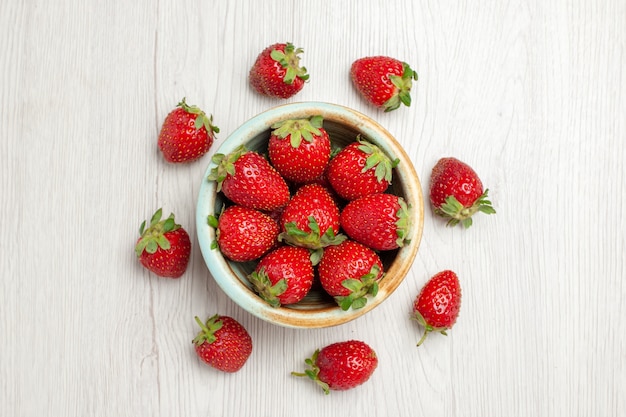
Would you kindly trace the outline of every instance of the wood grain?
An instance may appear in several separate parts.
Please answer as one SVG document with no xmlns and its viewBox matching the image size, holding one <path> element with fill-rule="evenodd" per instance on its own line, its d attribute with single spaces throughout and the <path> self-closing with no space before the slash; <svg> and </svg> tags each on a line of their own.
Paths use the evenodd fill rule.
<svg viewBox="0 0 626 417">
<path fill-rule="evenodd" d="M 476 2 L 385 0 L 334 2 L 318 0 L 303 2 L 189 1 L 83 2 L 65 0 L 54 2 L 0 2 L 0 184 L 2 188 L 0 242 L 0 414 L 8 416 L 149 416 L 198 415 L 301 416 L 342 415 L 436 416 L 559 415 L 620 416 L 626 407 L 622 387 L 626 386 L 625 270 L 626 120 L 626 3 L 617 0 Z M 344 104 L 375 118 L 401 141 L 417 170 L 426 194 L 431 167 L 441 156 L 455 156 L 474 166 L 488 188 L 498 214 L 477 217 L 471 230 L 449 229 L 426 206 L 424 234 L 418 255 L 406 280 L 386 302 L 365 317 L 335 328 L 306 331 L 282 328 L 257 320 L 227 298 L 209 274 L 196 244 L 188 272 L 178 281 L 155 278 L 140 267 L 132 252 L 139 224 L 158 207 L 173 213 L 195 239 L 195 205 L 200 182 L 210 157 L 181 167 L 164 163 L 155 145 L 162 119 L 182 97 L 212 113 L 221 131 L 213 150 L 241 123 L 279 102 L 257 96 L 247 86 L 247 73 L 256 56 L 267 44 L 288 40 L 306 49 L 303 61 L 312 77 L 302 93 L 286 102 L 315 100 Z M 378 352 L 380 365 L 370 381 L 357 389 L 325 396 L 310 382 L 290 376 L 318 346 L 350 338 L 365 340 Z M 348 68 L 360 56 L 386 54 L 408 61 L 419 73 L 412 107 L 385 114 L 366 105 L 349 83 Z M 200 364 L 193 354 L 194 317 L 218 313 L 236 317 L 252 334 L 255 352 L 238 374 L 226 375 Z M 413 298 L 431 275 L 449 267 L 460 275 L 464 298 L 459 321 L 448 337 L 433 335 L 418 349 L 419 327 L 408 319 Z"/>
</svg>

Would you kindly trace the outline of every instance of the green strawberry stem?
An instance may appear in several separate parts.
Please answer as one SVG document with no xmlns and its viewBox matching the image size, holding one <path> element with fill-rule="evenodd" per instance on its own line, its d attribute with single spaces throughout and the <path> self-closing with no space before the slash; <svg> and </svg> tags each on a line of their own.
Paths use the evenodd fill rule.
<svg viewBox="0 0 626 417">
<path fill-rule="evenodd" d="M 235 169 L 234 165 L 237 160 L 249 150 L 243 145 L 241 145 L 230 153 L 226 155 L 219 153 L 213 154 L 212 161 L 217 167 L 212 168 L 207 179 L 210 181 L 216 181 L 217 185 L 217 192 L 221 191 L 223 181 L 227 178 L 228 175 L 235 175 Z"/>
<path fill-rule="evenodd" d="M 403 198 L 399 197 L 398 202 L 400 208 L 397 213 L 398 219 L 396 222 L 396 234 L 397 236 L 396 243 L 398 247 L 402 247 L 406 244 L 410 243 L 410 239 L 408 239 L 409 233 L 412 226 L 411 221 L 409 214 L 409 207 L 406 202 Z"/>
<path fill-rule="evenodd" d="M 213 124 L 213 116 L 207 117 L 204 111 L 203 111 L 198 107 L 194 105 L 188 105 L 184 98 L 179 102 L 177 106 L 181 108 L 188 113 L 196 115 L 196 118 L 194 122 L 194 126 L 196 130 L 200 129 L 204 126 L 207 132 L 207 133 L 211 134 L 212 132 L 219 133 L 219 128 Z"/>
<path fill-rule="evenodd" d="M 162 214 L 162 210 L 160 207 L 152 216 L 148 229 L 145 229 L 146 222 L 144 220 L 139 228 L 140 238 L 135 247 L 135 252 L 138 258 L 140 257 L 144 250 L 152 255 L 160 248 L 164 250 L 169 250 L 171 246 L 169 241 L 164 235 L 169 232 L 175 231 L 181 227 L 181 225 L 175 223 L 174 214 L 172 214 L 165 220 L 161 221 Z"/>
<path fill-rule="evenodd" d="M 314 352 L 311 358 L 307 358 L 305 361 L 307 368 L 302 373 L 296 372 L 291 372 L 291 375 L 299 377 L 307 377 L 314 381 L 317 385 L 321 387 L 326 395 L 330 394 L 330 389 L 328 384 L 324 382 L 319 379 L 319 374 L 320 370 L 316 363 L 320 351 L 319 349 Z"/>
<path fill-rule="evenodd" d="M 299 54 L 304 52 L 302 48 L 297 48 L 291 43 L 286 43 L 285 50 L 284 52 L 277 49 L 272 50 L 270 54 L 271 58 L 279 63 L 286 71 L 283 81 L 284 83 L 289 85 L 293 83 L 296 77 L 298 77 L 305 81 L 308 80 L 309 76 L 305 67 L 300 67 L 300 59 Z"/>
<path fill-rule="evenodd" d="M 215 315 L 211 317 L 204 324 L 198 316 L 195 316 L 195 320 L 201 329 L 197 336 L 193 339 L 193 343 L 197 345 L 201 345 L 206 342 L 211 343 L 215 342 L 216 338 L 215 333 L 223 327 L 223 323 L 220 319 L 219 315 L 215 314 Z"/>
<path fill-rule="evenodd" d="M 335 300 L 342 310 L 346 311 L 351 308 L 356 310 L 364 307 L 367 303 L 367 295 L 374 297 L 377 295 L 379 287 L 377 278 L 380 272 L 380 266 L 374 264 L 368 273 L 364 275 L 359 279 L 347 279 L 342 282 L 342 286 L 350 290 L 350 294 L 346 296 L 336 296 Z"/>
<path fill-rule="evenodd" d="M 435 327 L 427 323 L 426 321 L 420 312 L 416 310 L 411 318 L 416 321 L 424 328 L 424 332 L 421 338 L 417 344 L 418 347 L 425 341 L 429 333 L 434 332 L 438 332 L 446 336 L 447 336 L 446 329 L 448 328 L 444 327 Z"/>
<path fill-rule="evenodd" d="M 210 249 L 214 250 L 219 248 L 219 243 L 218 245 L 217 239 L 219 236 L 219 223 L 218 219 L 215 215 L 209 214 L 207 217 L 207 223 L 211 228 L 215 229 L 215 237 L 216 238 L 211 241 Z"/>
<path fill-rule="evenodd" d="M 285 224 L 285 231 L 279 234 L 278 239 L 292 245 L 315 250 L 334 245 L 338 245 L 346 239 L 346 236 L 342 234 L 335 234 L 333 228 L 329 227 L 322 235 L 319 225 L 313 216 L 308 216 L 310 232 L 305 231 L 299 228 L 295 222 L 289 222 Z"/>
<path fill-rule="evenodd" d="M 366 163 L 361 172 L 365 172 L 371 169 L 375 169 L 375 175 L 379 183 L 385 180 L 390 184 L 392 180 L 393 170 L 399 163 L 399 159 L 392 160 L 377 146 L 362 139 L 359 134 L 356 139 L 359 144 L 358 149 L 367 154 Z"/>
<path fill-rule="evenodd" d="M 435 209 L 435 213 L 440 216 L 449 219 L 446 225 L 452 227 L 460 223 L 466 229 L 472 225 L 472 216 L 479 211 L 486 214 L 492 214 L 496 213 L 495 209 L 492 207 L 492 203 L 488 199 L 488 189 L 486 189 L 482 195 L 476 199 L 472 206 L 468 207 L 463 206 L 453 195 L 448 196 L 443 204 L 439 208 Z"/>
<path fill-rule="evenodd" d="M 207 217 L 207 223 L 211 228 L 215 230 L 215 239 L 212 240 L 210 247 L 213 250 L 218 249 L 219 245 L 217 241 L 220 235 L 219 227 L 219 223 L 218 216 L 217 216 L 213 214 L 209 214 Z M 219 216 L 221 216 L 221 215 L 225 209 L 225 205 L 222 205 Z"/>
<path fill-rule="evenodd" d="M 383 103 L 384 111 L 389 112 L 398 109 L 402 103 L 408 107 L 411 105 L 411 98 L 410 93 L 412 86 L 412 80 L 418 80 L 418 74 L 410 68 L 410 67 L 407 63 L 403 62 L 403 72 L 402 76 L 394 75 L 390 75 L 389 78 L 392 83 L 398 90 L 390 99 Z"/>
<path fill-rule="evenodd" d="M 271 282 L 264 268 L 260 268 L 259 272 L 255 271 L 248 275 L 248 280 L 253 286 L 255 290 L 263 300 L 264 300 L 272 307 L 277 308 L 282 306 L 278 297 L 286 291 L 288 287 L 286 280 L 282 279 L 273 284 Z"/>
<path fill-rule="evenodd" d="M 319 116 L 313 116 L 309 119 L 292 119 L 278 122 L 271 126 L 273 130 L 272 134 L 277 137 L 284 139 L 288 136 L 290 137 L 290 143 L 293 148 L 299 148 L 303 138 L 308 142 L 312 142 L 314 140 L 314 136 L 319 136 L 323 133 L 319 130 L 323 124 L 323 117 L 318 115 Z"/>
</svg>

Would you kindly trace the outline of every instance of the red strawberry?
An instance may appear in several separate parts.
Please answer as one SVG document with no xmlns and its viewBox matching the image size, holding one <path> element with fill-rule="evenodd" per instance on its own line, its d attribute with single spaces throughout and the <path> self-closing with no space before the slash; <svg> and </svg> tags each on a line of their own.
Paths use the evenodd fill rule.
<svg viewBox="0 0 626 417">
<path fill-rule="evenodd" d="M 417 345 L 420 346 L 430 332 L 435 331 L 447 335 L 446 330 L 451 328 L 455 323 L 459 313 L 461 302 L 461 290 L 458 278 L 454 272 L 449 270 L 445 270 L 433 276 L 424 286 L 414 301 L 413 310 L 413 318 L 426 329 Z"/>
<path fill-rule="evenodd" d="M 228 155 L 215 154 L 211 161 L 218 166 L 212 168 L 208 179 L 217 182 L 217 192 L 222 191 L 226 197 L 236 204 L 246 207 L 266 211 L 271 211 L 286 205 L 290 197 L 290 192 L 287 184 L 284 179 L 268 161 L 261 155 L 253 151 L 249 151 L 242 145 Z"/>
<path fill-rule="evenodd" d="M 217 314 L 209 318 L 204 324 L 196 315 L 195 319 L 201 330 L 193 340 L 198 357 L 204 362 L 212 367 L 222 371 L 232 373 L 241 369 L 251 354 L 252 352 L 252 340 L 248 332 L 239 322 L 232 318 L 227 316 L 221 316 Z"/>
<path fill-rule="evenodd" d="M 218 247 L 224 256 L 234 261 L 241 262 L 251 261 L 259 258 L 275 246 L 279 232 L 279 226 L 271 217 L 257 210 L 235 205 L 226 208 L 217 218 L 211 215 L 208 220 L 210 225 L 216 229 L 216 240 L 214 244 L 214 248 Z"/>
<path fill-rule="evenodd" d="M 314 183 L 323 186 L 329 193 L 339 208 L 345 204 L 345 200 L 343 199 L 335 192 L 327 178 L 327 168 L 320 176 L 312 180 L 305 183 L 306 184 L 312 184 Z M 331 159 L 333 154 L 331 149 Z M 335 153 L 339 151 L 337 149 Z M 327 167 L 328 169 L 328 164 Z"/>
<path fill-rule="evenodd" d="M 326 174 L 327 180 L 338 195 L 347 200 L 353 200 L 371 194 L 384 192 L 391 183 L 393 170 L 399 162 L 397 159 L 393 161 L 377 146 L 358 137 L 355 142 L 351 143 L 341 150 L 330 160 Z"/>
<path fill-rule="evenodd" d="M 286 99 L 298 93 L 303 87 L 305 82 L 309 77 L 306 68 L 300 66 L 300 55 L 304 50 L 300 48 L 295 48 L 293 44 L 289 43 L 277 43 L 266 48 L 260 53 L 250 71 L 249 76 L 249 80 L 253 88 L 261 94 L 270 97 Z"/>
<path fill-rule="evenodd" d="M 313 249 L 319 249 L 326 246 L 339 243 L 345 239 L 344 235 L 339 235 L 339 210 L 334 200 L 326 188 L 318 184 L 313 183 L 301 186 L 290 200 L 282 213 L 281 222 L 282 233 L 279 235 L 279 239 L 295 245 Z"/>
<path fill-rule="evenodd" d="M 319 278 L 322 286 L 329 295 L 333 296 L 340 307 L 345 311 L 351 308 L 356 309 L 364 307 L 367 302 L 367 295 L 375 297 L 378 291 L 378 282 L 383 276 L 383 265 L 379 257 L 374 251 L 363 245 L 354 241 L 346 240 L 340 244 L 325 248 L 318 267 Z"/>
<path fill-rule="evenodd" d="M 417 73 L 412 70 L 408 64 L 393 58 L 382 56 L 360 58 L 352 63 L 350 74 L 353 83 L 361 95 L 369 102 L 378 107 L 383 107 L 386 112 L 399 108 L 401 104 L 410 106 L 411 102 L 410 92 L 412 87 L 412 81 L 418 79 Z"/>
<path fill-rule="evenodd" d="M 183 275 L 187 267 L 191 251 L 191 243 L 188 233 L 180 225 L 175 223 L 174 214 L 171 214 L 166 220 L 161 220 L 162 214 L 162 210 L 160 207 L 154 214 L 151 219 L 149 227 L 145 230 L 146 222 L 142 222 L 139 230 L 140 236 L 135 246 L 135 252 L 141 263 L 144 267 L 156 274 L 163 277 L 178 278 Z"/>
<path fill-rule="evenodd" d="M 213 124 L 213 119 L 212 114 L 209 118 L 201 109 L 196 106 L 191 106 L 187 105 L 184 97 L 176 108 L 167 115 L 160 132 L 158 139 L 158 147 L 162 152 L 165 159 L 169 162 L 176 163 L 189 162 L 197 159 L 201 157 L 210 149 L 215 137 L 214 133 L 219 133 L 219 128 Z"/>
<path fill-rule="evenodd" d="M 298 183 L 310 182 L 321 176 L 326 168 L 331 155 L 331 144 L 328 134 L 322 127 L 323 120 L 322 116 L 314 116 L 309 119 L 293 119 L 280 122 L 273 125 L 273 131 L 269 140 L 268 150 L 269 158 L 272 164 L 286 180 Z"/>
<path fill-rule="evenodd" d="M 475 171 L 468 165 L 455 158 L 441 158 L 433 168 L 431 175 L 430 190 L 430 200 L 437 215 L 448 219 L 447 226 L 455 226 L 460 222 L 466 229 L 472 225 L 472 216 L 478 211 L 488 214 L 494 214 L 495 210 L 488 199 L 488 190 L 483 191 L 483 185 Z"/>
<path fill-rule="evenodd" d="M 325 394 L 329 394 L 330 390 L 347 390 L 358 386 L 366 382 L 377 368 L 378 360 L 376 353 L 369 345 L 364 342 L 356 340 L 351 340 L 342 342 L 334 343 L 316 351 L 311 358 L 304 360 L 308 368 L 302 373 L 292 372 L 293 376 L 308 377 L 314 381 L 324 390 Z"/>
<path fill-rule="evenodd" d="M 261 259 L 256 268 L 248 277 L 258 294 L 273 307 L 284 305 L 294 304 L 302 300 L 308 293 L 312 286 L 314 277 L 314 267 L 309 250 L 300 247 L 290 246 L 281 246 L 270 252 Z"/>
<path fill-rule="evenodd" d="M 395 195 L 383 193 L 385 194 L 372 194 L 348 203 L 343 209 L 340 216 L 340 226 L 350 238 L 375 250 L 383 251 L 395 249 L 405 245 L 411 225 L 409 214 L 409 209 L 403 198 Z"/>
</svg>

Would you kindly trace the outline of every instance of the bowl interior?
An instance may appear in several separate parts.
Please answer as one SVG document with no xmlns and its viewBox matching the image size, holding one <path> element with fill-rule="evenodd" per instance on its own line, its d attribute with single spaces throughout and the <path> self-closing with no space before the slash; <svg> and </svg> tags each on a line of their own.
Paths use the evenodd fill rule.
<svg viewBox="0 0 626 417">
<path fill-rule="evenodd" d="M 288 327 L 326 327 L 347 322 L 367 312 L 379 304 L 393 292 L 405 277 L 417 252 L 423 225 L 423 201 L 418 177 L 410 160 L 400 145 L 385 129 L 369 118 L 348 108 L 324 103 L 296 103 L 277 107 L 261 114 L 247 122 L 229 136 L 215 153 L 227 154 L 242 144 L 251 150 L 266 154 L 272 124 L 281 120 L 309 117 L 318 114 L 324 116 L 324 126 L 334 147 L 343 147 L 355 140 L 358 135 L 382 148 L 393 159 L 398 158 L 400 162 L 393 175 L 392 184 L 387 192 L 401 196 L 409 203 L 412 223 L 410 243 L 398 250 L 379 252 L 386 273 L 379 283 L 379 293 L 361 309 L 342 311 L 317 282 L 307 296 L 297 304 L 272 308 L 255 293 L 246 277 L 254 270 L 256 262 L 240 263 L 226 260 L 218 250 L 209 248 L 215 237 L 214 231 L 207 223 L 207 215 L 220 212 L 225 204 L 229 204 L 221 193 L 217 193 L 215 183 L 206 179 L 214 165 L 210 163 L 203 178 L 198 200 L 197 219 L 198 238 L 207 266 L 220 287 L 239 305 L 258 317 Z"/>
</svg>

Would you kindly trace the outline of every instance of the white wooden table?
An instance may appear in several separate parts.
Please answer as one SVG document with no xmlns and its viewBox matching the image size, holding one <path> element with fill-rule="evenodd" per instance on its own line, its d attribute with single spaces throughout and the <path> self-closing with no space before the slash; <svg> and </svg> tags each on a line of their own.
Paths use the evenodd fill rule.
<svg viewBox="0 0 626 417">
<path fill-rule="evenodd" d="M 624 263 L 626 210 L 626 3 L 620 0 L 524 1 L 268 1 L 32 1 L 4 0 L 0 5 L 0 174 L 2 226 L 0 230 L 0 416 L 504 416 L 623 416 L 626 408 L 626 292 Z M 325 101 L 346 105 L 373 117 L 395 135 L 412 158 L 425 193 L 432 165 L 442 156 L 454 156 L 472 164 L 489 190 L 498 214 L 477 216 L 471 230 L 449 229 L 426 206 L 423 237 L 417 259 L 403 284 L 378 308 L 365 317 L 334 328 L 307 331 L 277 327 L 255 318 L 225 297 L 205 267 L 195 236 L 194 214 L 198 189 L 210 155 L 192 164 L 177 166 L 164 163 L 155 142 L 162 120 L 182 97 L 212 113 L 221 131 L 212 151 L 238 126 L 255 115 L 282 102 L 258 97 L 247 84 L 248 69 L 265 45 L 289 40 L 305 49 L 303 60 L 312 77 L 302 92 L 288 101 Z M 381 364 L 368 383 L 356 389 L 324 396 L 312 383 L 290 376 L 317 347 L 348 338 L 362 339 L 376 349 Z M 132 252 L 139 224 L 161 206 L 187 228 L 194 244 L 189 270 L 180 280 L 160 279 L 141 268 Z M 347 76 L 351 62 L 360 57 L 381 54 L 394 56 L 410 63 L 419 73 L 412 106 L 385 115 L 359 99 Z M 190 342 L 196 332 L 193 315 L 228 314 L 240 320 L 253 336 L 254 352 L 246 366 L 237 374 L 223 374 L 198 362 Z M 421 331 L 408 317 L 415 294 L 432 274 L 449 267 L 459 274 L 464 295 L 460 318 L 447 337 L 432 334 L 423 346 L 415 348 Z"/>
</svg>

